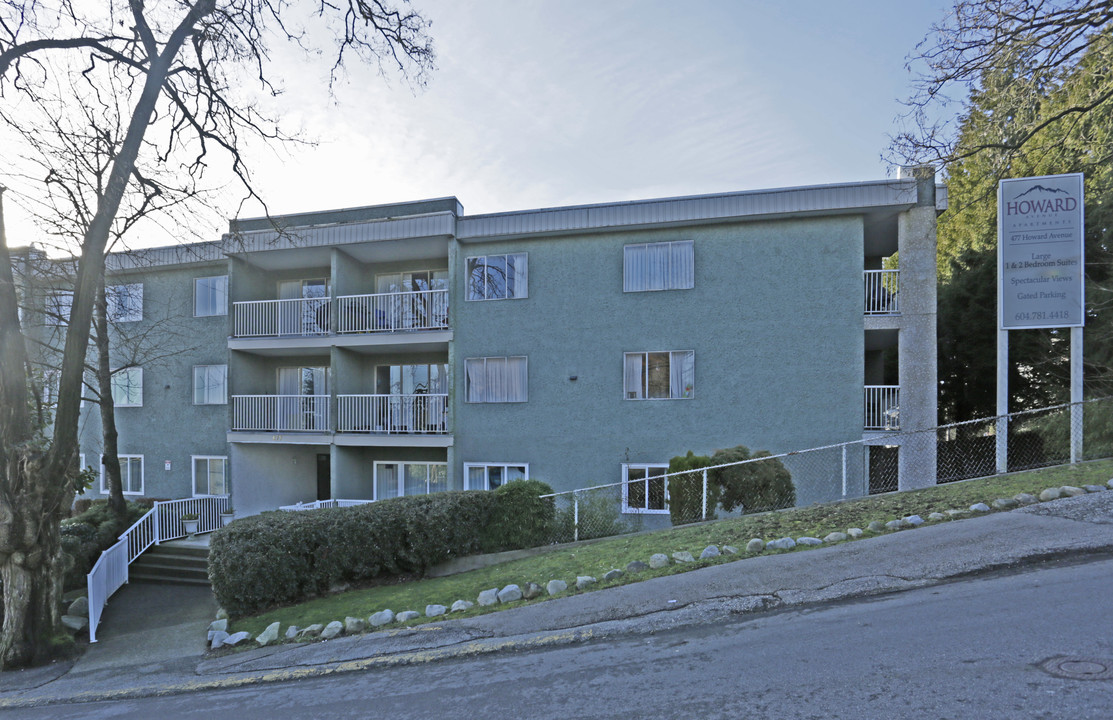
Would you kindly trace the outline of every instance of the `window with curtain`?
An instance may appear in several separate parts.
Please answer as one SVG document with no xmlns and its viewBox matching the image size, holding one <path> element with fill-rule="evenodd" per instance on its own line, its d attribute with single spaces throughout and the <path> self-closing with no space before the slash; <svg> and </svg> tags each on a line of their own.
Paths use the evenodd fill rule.
<svg viewBox="0 0 1113 720">
<path fill-rule="evenodd" d="M 69 291 L 58 291 L 50 293 L 46 298 L 45 309 L 45 324 L 55 326 L 67 326 L 69 321 L 73 300 L 73 293 Z"/>
<path fill-rule="evenodd" d="M 124 494 L 139 495 L 143 494 L 143 455 L 118 455 L 121 468 L 121 486 Z M 101 493 L 108 494 L 106 474 L 102 455 L 101 462 Z"/>
<path fill-rule="evenodd" d="M 228 291 L 228 275 L 204 277 L 195 278 L 194 284 L 195 296 L 194 317 L 227 315 Z"/>
<path fill-rule="evenodd" d="M 465 360 L 466 401 L 472 403 L 497 403 L 526 402 L 528 398 L 528 362 L 525 356 L 470 358 Z"/>
<path fill-rule="evenodd" d="M 107 311 L 109 319 L 115 322 L 132 322 L 142 320 L 143 312 L 143 283 L 120 285 L 106 287 L 105 292 Z"/>
<path fill-rule="evenodd" d="M 694 247 L 692 241 L 673 241 L 667 242 L 626 245 L 624 249 L 624 292 L 632 292 L 684 289 L 694 288 Z"/>
<path fill-rule="evenodd" d="M 675 351 L 671 352 L 641 352 L 624 354 L 624 382 L 625 398 L 634 400 L 649 399 L 691 399 L 694 395 L 694 351 Z"/>
<path fill-rule="evenodd" d="M 623 482 L 622 511 L 626 513 L 668 513 L 668 498 L 666 474 L 668 470 L 668 464 L 623 464 Z"/>
<path fill-rule="evenodd" d="M 138 367 L 131 367 L 115 371 L 111 376 L 111 391 L 114 407 L 135 407 L 142 406 L 142 382 L 143 376 L 142 369 Z"/>
<path fill-rule="evenodd" d="M 402 496 L 421 495 L 461 488 L 450 487 L 446 463 L 376 462 L 374 468 L 375 501 Z"/>
<path fill-rule="evenodd" d="M 464 467 L 467 480 L 467 490 L 493 490 L 508 482 L 529 479 L 529 464 L 477 463 L 465 463 Z"/>
<path fill-rule="evenodd" d="M 466 300 L 520 299 L 528 297 L 528 260 L 525 252 L 515 254 L 491 255 L 467 258 L 466 264 L 467 280 Z"/>
<path fill-rule="evenodd" d="M 227 365 L 207 365 L 205 366 L 194 366 L 194 404 L 227 404 Z"/>
<path fill-rule="evenodd" d="M 223 456 L 192 456 L 193 466 L 194 496 L 217 495 L 224 495 L 228 494 L 227 483 L 227 458 Z"/>
</svg>

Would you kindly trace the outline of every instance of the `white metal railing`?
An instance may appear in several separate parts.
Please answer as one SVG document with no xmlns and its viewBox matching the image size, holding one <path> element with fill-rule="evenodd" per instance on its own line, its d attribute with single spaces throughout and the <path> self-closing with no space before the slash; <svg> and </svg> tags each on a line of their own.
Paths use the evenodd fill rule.
<svg viewBox="0 0 1113 720">
<path fill-rule="evenodd" d="M 448 328 L 448 289 L 343 296 L 337 297 L 337 333 L 364 333 L 443 329 Z"/>
<path fill-rule="evenodd" d="M 232 431 L 291 432 L 324 432 L 329 430 L 329 395 L 233 395 Z"/>
<path fill-rule="evenodd" d="M 230 500 L 224 496 L 202 496 L 170 501 L 155 501 L 152 509 L 119 536 L 118 542 L 102 553 L 87 577 L 87 593 L 89 608 L 89 634 L 91 643 L 96 643 L 96 631 L 108 599 L 129 580 L 128 566 L 148 548 L 161 542 L 186 537 L 187 533 L 181 518 L 188 513 L 198 515 L 198 533 L 209 533 L 221 526 L 220 515 L 228 510 Z"/>
<path fill-rule="evenodd" d="M 448 394 L 440 394 L 380 395 L 338 395 L 338 433 L 413 434 L 447 434 Z"/>
<path fill-rule="evenodd" d="M 280 506 L 278 510 L 289 511 L 300 511 L 326 508 L 351 507 L 374 502 L 373 500 L 363 499 L 329 499 L 298 503 L 292 505 Z"/>
<path fill-rule="evenodd" d="M 900 428 L 899 415 L 899 394 L 900 386 L 865 386 L 864 403 L 864 430 L 896 430 Z"/>
<path fill-rule="evenodd" d="M 899 314 L 899 270 L 894 269 L 890 270 L 864 270 L 865 304 L 864 310 L 865 314 Z"/>
<path fill-rule="evenodd" d="M 234 302 L 234 321 L 233 336 L 238 337 L 268 337 L 289 335 L 302 336 L 329 335 L 331 327 L 331 297 L 315 297 L 278 300 L 244 301 Z"/>
</svg>

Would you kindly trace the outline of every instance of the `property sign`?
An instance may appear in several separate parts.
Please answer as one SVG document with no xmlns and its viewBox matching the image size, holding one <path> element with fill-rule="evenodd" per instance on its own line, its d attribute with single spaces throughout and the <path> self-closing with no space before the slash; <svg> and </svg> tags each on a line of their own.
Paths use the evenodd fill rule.
<svg viewBox="0 0 1113 720">
<path fill-rule="evenodd" d="M 1001 180 L 998 189 L 998 305 L 999 329 L 1082 327 L 1084 323 L 1084 226 L 1083 177 L 1081 173 L 1052 176 Z"/>
</svg>

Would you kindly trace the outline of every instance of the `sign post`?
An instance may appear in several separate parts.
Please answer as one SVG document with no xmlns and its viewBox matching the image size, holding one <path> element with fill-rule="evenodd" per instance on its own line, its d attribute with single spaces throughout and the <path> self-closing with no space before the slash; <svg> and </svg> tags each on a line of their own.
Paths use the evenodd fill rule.
<svg viewBox="0 0 1113 720">
<path fill-rule="evenodd" d="M 997 434 L 997 471 L 1007 472 L 1008 356 L 1008 330 L 1041 328 L 1070 328 L 1071 463 L 1082 458 L 1081 414 L 1073 404 L 1082 401 L 1082 330 L 1085 319 L 1084 292 L 1084 206 L 1082 173 L 1003 180 L 998 185 L 998 323 Z"/>
</svg>

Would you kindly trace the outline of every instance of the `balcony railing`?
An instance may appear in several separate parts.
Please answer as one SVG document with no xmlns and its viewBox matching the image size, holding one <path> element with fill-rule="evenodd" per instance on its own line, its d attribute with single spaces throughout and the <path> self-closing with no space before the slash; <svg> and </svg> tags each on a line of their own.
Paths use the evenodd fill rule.
<svg viewBox="0 0 1113 720">
<path fill-rule="evenodd" d="M 327 297 L 280 300 L 245 301 L 234 302 L 234 337 L 310 336 L 327 335 L 330 331 L 331 298 Z"/>
<path fill-rule="evenodd" d="M 338 333 L 364 333 L 443 329 L 448 328 L 448 289 L 371 294 L 338 297 Z"/>
<path fill-rule="evenodd" d="M 329 428 L 329 395 L 233 395 L 233 408 L 232 431 L 281 432 L 327 432 Z"/>
<path fill-rule="evenodd" d="M 864 312 L 868 315 L 900 314 L 899 297 L 899 270 L 864 270 L 865 303 Z"/>
<path fill-rule="evenodd" d="M 444 394 L 381 395 L 338 395 L 338 432 L 347 433 L 392 434 L 447 434 L 448 396 Z"/>
<path fill-rule="evenodd" d="M 899 386 L 865 386 L 864 417 L 864 430 L 896 430 L 900 429 L 899 406 Z"/>
</svg>

